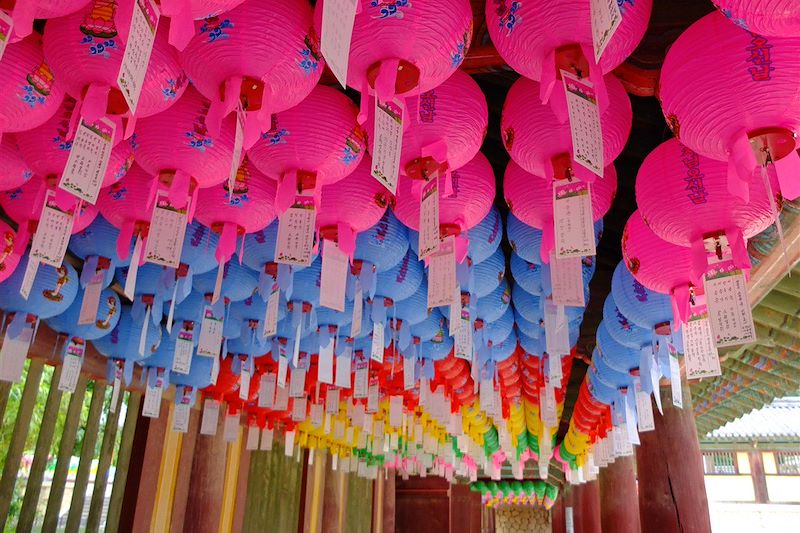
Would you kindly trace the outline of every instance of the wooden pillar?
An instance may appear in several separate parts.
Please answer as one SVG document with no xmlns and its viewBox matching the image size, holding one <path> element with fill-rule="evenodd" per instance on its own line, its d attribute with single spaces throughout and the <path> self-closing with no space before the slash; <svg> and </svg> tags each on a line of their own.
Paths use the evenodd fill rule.
<svg viewBox="0 0 800 533">
<path fill-rule="evenodd" d="M 8 449 L 0 480 L 0 530 L 4 530 L 9 513 L 15 485 L 18 477 L 20 464 L 31 422 L 31 418 L 38 394 L 40 382 L 43 371 L 43 362 L 36 360 L 30 360 L 27 376 L 14 426 L 11 442 Z"/>
<path fill-rule="evenodd" d="M 756 503 L 769 503 L 769 498 L 761 451 L 757 449 L 748 451 L 748 457 L 750 465 L 752 481 L 754 486 L 754 491 Z"/>
<path fill-rule="evenodd" d="M 313 452 L 314 462 L 308 467 L 306 475 L 306 491 L 305 498 L 303 528 L 304 533 L 319 533 L 322 529 L 323 507 L 324 496 L 326 481 L 325 470 L 326 472 L 327 454 L 324 450 L 316 449 L 309 449 L 309 456 Z"/>
<path fill-rule="evenodd" d="M 247 495 L 243 531 L 249 533 L 260 533 L 266 531 L 292 532 L 297 530 L 300 504 L 302 467 L 291 457 L 287 457 L 284 452 L 283 438 L 275 438 L 272 451 L 256 451 L 251 453 L 250 462 L 250 469 L 247 482 Z"/>
<path fill-rule="evenodd" d="M 74 448 L 83 407 L 88 379 L 82 375 L 78 380 L 75 391 L 71 396 L 58 449 L 56 464 L 51 483 L 43 525 L 43 531 L 49 532 L 56 530 L 66 484 L 70 462 Z"/>
<path fill-rule="evenodd" d="M 247 490 L 249 479 L 249 474 L 251 451 L 246 449 L 243 443 L 237 476 L 236 491 L 234 506 L 234 514 L 232 526 L 232 531 L 239 533 L 243 530 L 245 517 L 245 510 L 247 495 Z"/>
<path fill-rule="evenodd" d="M 481 497 L 480 493 L 471 491 L 468 484 L 451 484 L 449 488 L 449 516 L 450 530 L 466 533 L 480 533 L 481 529 Z"/>
<path fill-rule="evenodd" d="M 372 533 L 383 533 L 383 522 L 384 504 L 383 506 L 385 481 L 382 475 L 378 475 L 377 479 L 373 482 L 373 492 Z"/>
<path fill-rule="evenodd" d="M 224 441 L 224 424 L 225 416 L 221 414 L 218 421 L 217 431 L 215 435 L 201 435 L 197 437 L 191 469 L 191 475 L 184 522 L 184 531 L 189 531 L 201 533 L 216 533 L 219 529 L 222 507 L 224 488 L 227 448 L 228 444 Z"/>
<path fill-rule="evenodd" d="M 661 387 L 660 391 L 664 414 L 654 413 L 655 431 L 640 434 L 641 445 L 636 449 L 637 467 L 639 483 L 639 503 L 641 530 L 648 533 L 674 532 L 707 533 L 711 531 L 708 504 L 704 480 L 702 457 L 699 445 L 689 388 L 684 377 L 682 381 L 683 409 L 673 407 L 669 387 Z"/>
<path fill-rule="evenodd" d="M 37 506 L 41 491 L 41 487 L 51 448 L 61 403 L 62 393 L 56 386 L 60 379 L 62 367 L 57 365 L 54 370 L 50 381 L 50 385 L 37 439 L 33 459 L 25 489 L 23 501 L 16 528 L 20 531 L 32 531 Z"/>
<path fill-rule="evenodd" d="M 188 431 L 184 434 L 182 439 L 180 456 L 178 464 L 178 470 L 173 497 L 173 505 L 170 526 L 170 531 L 179 532 L 183 531 L 190 486 L 192 466 L 198 436 L 201 413 L 198 409 L 192 409 L 189 418 Z"/>
<path fill-rule="evenodd" d="M 123 500 L 127 484 L 136 429 L 141 396 L 139 392 L 131 392 L 128 396 L 125 421 L 123 427 L 117 457 L 117 462 L 110 500 L 107 513 L 105 533 L 117 533 L 123 504 Z"/>
<path fill-rule="evenodd" d="M 554 505 L 551 510 L 552 520 L 551 519 L 553 533 L 566 533 L 565 512 L 565 500 L 564 489 L 562 489 L 559 494 Z"/>
<path fill-rule="evenodd" d="M 347 495 L 347 486 L 345 474 L 340 467 L 333 471 L 332 465 L 333 463 L 333 455 L 326 466 L 326 474 L 323 498 L 322 527 L 321 531 L 324 533 L 336 533 L 344 531 L 345 523 Z"/>
<path fill-rule="evenodd" d="M 88 482 L 94 457 L 101 415 L 105 399 L 106 385 L 94 381 L 88 416 L 84 432 L 78 467 L 75 477 L 69 511 L 66 524 L 66 531 L 78 531 L 81 524 Z"/>
<path fill-rule="evenodd" d="M 228 533 L 232 531 L 235 512 L 235 505 L 237 493 L 238 475 L 244 442 L 244 429 L 239 425 L 237 439 L 233 442 L 228 443 L 225 463 L 223 493 L 222 496 L 220 519 L 218 529 L 219 533 Z"/>
<path fill-rule="evenodd" d="M 348 486 L 347 491 L 348 496 L 347 501 L 346 516 L 347 532 L 368 533 L 371 531 L 373 502 L 373 487 L 375 483 L 371 480 L 359 477 L 353 472 L 347 474 L 347 482 Z"/>
<path fill-rule="evenodd" d="M 574 486 L 575 502 L 574 514 L 575 524 L 575 533 L 601 533 L 601 527 L 599 484 L 597 480 Z"/>
<path fill-rule="evenodd" d="M 600 470 L 599 480 L 601 524 L 603 533 L 638 533 L 640 529 L 640 522 L 635 469 L 635 464 L 633 456 L 618 458 L 612 463 Z"/>
<path fill-rule="evenodd" d="M 384 483 L 384 489 L 382 505 L 383 505 L 383 533 L 395 533 L 396 490 L 396 477 L 394 469 L 383 470 L 386 472 Z"/>
<path fill-rule="evenodd" d="M 120 531 L 146 532 L 150 530 L 151 523 L 155 507 L 163 449 L 166 435 L 170 429 L 168 425 L 168 418 L 162 409 L 160 418 L 151 418 L 139 416 L 139 421 L 142 426 L 142 435 L 144 439 L 144 452 L 137 464 L 141 469 L 138 473 L 138 480 L 135 501 L 131 503 L 133 507 L 133 516 L 131 520 L 123 508 L 123 519 L 120 524 Z M 137 426 L 137 434 L 134 438 L 136 444 L 139 428 Z M 141 441 L 137 444 L 141 447 Z M 128 495 L 126 490 L 126 500 Z"/>
</svg>

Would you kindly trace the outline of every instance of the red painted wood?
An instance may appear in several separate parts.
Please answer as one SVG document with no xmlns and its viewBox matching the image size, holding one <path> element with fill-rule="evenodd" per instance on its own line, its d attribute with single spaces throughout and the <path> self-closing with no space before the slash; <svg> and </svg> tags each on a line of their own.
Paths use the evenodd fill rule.
<svg viewBox="0 0 800 533">
<path fill-rule="evenodd" d="M 451 531 L 469 533 L 480 533 L 481 529 L 481 500 L 480 493 L 471 491 L 468 485 L 450 485 L 450 500 L 449 519 Z"/>
<path fill-rule="evenodd" d="M 563 489 L 557 499 L 551 511 L 552 519 L 552 529 L 553 533 L 566 533 L 565 512 L 565 497 Z"/>
<path fill-rule="evenodd" d="M 672 407 L 671 394 L 668 388 L 660 389 L 664 414 L 655 413 L 655 431 L 641 433 L 641 444 L 636 451 L 639 492 L 640 523 L 642 531 L 648 533 L 711 533 L 708 504 L 704 480 L 702 457 L 699 445 L 691 398 L 686 380 L 682 382 L 683 394 L 683 410 Z"/>
<path fill-rule="evenodd" d="M 757 503 L 769 503 L 769 498 L 761 451 L 757 450 L 748 451 L 748 456 L 751 470 L 751 474 L 754 487 L 755 498 Z"/>
<path fill-rule="evenodd" d="M 615 462 L 600 470 L 599 479 L 601 524 L 603 533 L 640 533 L 640 522 L 634 457 L 618 457 Z"/>
<path fill-rule="evenodd" d="M 448 484 L 444 479 L 432 476 L 427 478 L 412 477 L 407 480 L 397 479 L 395 489 L 395 531 L 410 532 L 441 533 L 450 533 Z"/>
<path fill-rule="evenodd" d="M 575 516 L 575 533 L 601 533 L 600 497 L 599 492 L 599 484 L 596 479 L 595 481 L 583 483 L 574 487 L 575 501 L 574 518 Z"/>
</svg>

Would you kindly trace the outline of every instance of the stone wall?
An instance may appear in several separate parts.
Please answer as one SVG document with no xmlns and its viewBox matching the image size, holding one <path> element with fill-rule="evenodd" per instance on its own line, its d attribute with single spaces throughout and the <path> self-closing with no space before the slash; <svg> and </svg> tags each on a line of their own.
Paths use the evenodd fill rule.
<svg viewBox="0 0 800 533">
<path fill-rule="evenodd" d="M 496 533 L 551 533 L 552 531 L 550 512 L 540 507 L 514 506 L 502 506 L 495 509 L 495 527 Z"/>
</svg>

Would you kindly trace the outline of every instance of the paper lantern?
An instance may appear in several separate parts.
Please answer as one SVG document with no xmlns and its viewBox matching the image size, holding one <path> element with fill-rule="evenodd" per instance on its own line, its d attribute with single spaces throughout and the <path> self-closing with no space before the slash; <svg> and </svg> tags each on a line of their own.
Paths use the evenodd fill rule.
<svg viewBox="0 0 800 533">
<path fill-rule="evenodd" d="M 9 3 L 11 8 L 4 6 L 3 10 L 11 17 L 13 27 L 11 36 L 5 36 L 10 42 L 14 42 L 29 35 L 33 29 L 34 19 L 49 19 L 63 16 L 82 8 L 90 0 L 50 0 L 46 2 L 41 2 L 34 0 L 17 0 Z"/>
<path fill-rule="evenodd" d="M 605 324 L 601 321 L 596 333 L 597 346 L 604 358 L 612 368 L 622 372 L 626 372 L 639 368 L 641 352 L 637 347 L 626 346 L 617 342 L 611 335 Z"/>
<path fill-rule="evenodd" d="M 161 342 L 162 331 L 160 326 L 148 328 L 144 344 L 145 348 L 145 356 L 140 356 L 138 350 L 140 342 L 141 324 L 136 324 L 132 316 L 130 307 L 124 306 L 121 311 L 116 325 L 109 334 L 92 340 L 92 343 L 101 355 L 116 360 L 136 361 L 154 354 Z M 130 383 L 133 375 L 133 367 L 130 365 L 130 374 L 125 383 Z"/>
<path fill-rule="evenodd" d="M 120 231 L 116 241 L 117 245 L 117 258 L 124 261 L 130 258 L 131 244 L 136 233 L 141 234 L 147 230 L 151 219 L 153 206 L 151 194 L 153 189 L 151 177 L 140 166 L 134 164 L 124 178 L 100 192 L 97 202 L 97 206 L 103 216 L 108 222 Z"/>
<path fill-rule="evenodd" d="M 379 221 L 367 230 L 359 234 L 356 239 L 356 249 L 353 259 L 365 261 L 375 266 L 376 272 L 384 272 L 396 266 L 405 257 L 409 247 L 408 229 L 397 219 L 392 209 L 387 209 Z"/>
<path fill-rule="evenodd" d="M 115 269 L 121 266 L 127 266 L 130 262 L 130 256 L 125 260 L 117 258 L 116 245 L 119 231 L 101 216 L 97 216 L 88 227 L 72 236 L 68 245 L 68 250 L 77 257 L 84 261 L 84 269 L 89 268 L 93 261 L 98 269 L 105 265 L 106 269 L 104 286 L 108 286 L 113 281 Z M 88 283 L 87 274 L 82 274 L 81 282 L 84 287 Z"/>
<path fill-rule="evenodd" d="M 377 282 L 376 295 L 394 301 L 399 301 L 411 297 L 418 289 L 424 277 L 424 272 L 422 264 L 412 252 L 408 252 L 405 256 L 397 265 L 384 272 L 379 272 L 377 276 Z"/>
<path fill-rule="evenodd" d="M 511 86 L 503 106 L 501 121 L 501 129 L 504 145 L 513 160 L 529 173 L 554 179 L 554 166 L 564 165 L 562 162 L 553 163 L 559 157 L 570 165 L 573 173 L 587 181 L 594 181 L 594 174 L 573 161 L 573 149 L 571 129 L 567 116 L 557 116 L 550 105 L 545 105 L 532 95 L 538 94 L 540 84 L 522 76 Z M 621 153 L 631 129 L 632 115 L 630 100 L 622 84 L 612 73 L 604 77 L 608 95 L 608 102 L 601 115 L 603 160 L 607 166 Z M 566 110 L 565 92 L 561 86 L 554 90 L 553 98 L 559 100 Z"/>
<path fill-rule="evenodd" d="M 590 0 L 571 0 L 554 3 L 541 0 L 530 2 L 486 2 L 486 23 L 493 43 L 504 60 L 516 71 L 528 78 L 543 82 L 545 89 L 554 84 L 559 69 L 574 71 L 579 69 L 585 76 L 587 70 L 595 85 L 602 83 L 602 75 L 609 73 L 626 59 L 635 49 L 646 30 L 652 7 L 652 0 L 619 3 L 621 22 L 607 44 L 598 65 L 595 61 L 593 46 Z"/>
<path fill-rule="evenodd" d="M 751 32 L 768 36 L 794 37 L 800 34 L 800 7 L 790 0 L 711 0 L 724 16 L 743 29 Z"/>
<path fill-rule="evenodd" d="M 244 0 L 165 0 L 161 2 L 161 16 L 169 18 L 169 43 L 179 50 L 183 50 L 194 35 L 195 25 L 194 21 L 210 18 L 214 18 L 222 15 L 223 19 L 226 12 L 240 4 Z M 162 22 L 167 19 L 162 18 Z"/>
<path fill-rule="evenodd" d="M 444 323 L 445 319 L 437 308 L 432 310 L 426 319 L 411 326 L 411 332 L 415 343 L 420 342 L 427 342 L 438 336 L 444 336 Z"/>
<path fill-rule="evenodd" d="M 747 201 L 748 184 L 756 167 L 765 163 L 767 154 L 774 162 L 784 195 L 791 200 L 800 194 L 796 173 L 800 165 L 795 138 L 800 129 L 800 102 L 796 95 L 796 81 L 800 73 L 800 37 L 796 33 L 790 37 L 767 37 L 747 31 L 733 24 L 720 12 L 713 12 L 691 25 L 671 46 L 663 64 L 659 94 L 666 119 L 677 139 L 683 144 L 702 156 L 729 163 L 728 177 L 730 190 Z"/>
<path fill-rule="evenodd" d="M 17 234 L 8 224 L 0 220 L 0 283 L 6 280 L 15 270 L 21 258 L 21 252 L 15 249 Z"/>
<path fill-rule="evenodd" d="M 473 263 L 480 263 L 492 255 L 499 247 L 502 240 L 503 232 L 503 219 L 496 207 L 492 206 L 488 214 L 476 225 L 469 230 L 469 237 L 468 256 L 472 259 Z"/>
<path fill-rule="evenodd" d="M 133 0 L 92 0 L 83 9 L 48 22 L 44 37 L 44 53 L 56 76 L 63 79 L 67 93 L 81 103 L 81 114 L 90 123 L 107 114 L 120 115 L 129 113 L 128 106 L 117 84 L 117 78 L 125 51 L 133 7 Z M 167 25 L 160 23 L 135 113 L 137 117 L 151 116 L 168 108 L 175 102 L 187 85 L 187 79 L 178 62 L 177 52 L 167 42 Z"/>
<path fill-rule="evenodd" d="M 447 0 L 435 2 L 421 1 L 415 3 L 404 0 L 366 2 L 355 18 L 348 61 L 347 84 L 363 94 L 377 94 L 383 102 L 396 96 L 404 96 L 425 92 L 445 82 L 464 60 L 472 37 L 472 13 L 468 0 Z M 315 23 L 317 30 L 321 29 L 323 1 L 316 6 Z"/>
<path fill-rule="evenodd" d="M 243 300 L 253 295 L 258 283 L 258 274 L 245 266 L 239 264 L 238 258 L 234 255 L 229 262 L 224 264 L 220 294 L 228 300 L 232 302 Z M 213 270 L 211 271 L 194 277 L 192 285 L 195 290 L 203 294 L 213 294 L 217 277 L 217 272 Z"/>
<path fill-rule="evenodd" d="M 63 313 L 72 303 L 76 298 L 79 286 L 77 273 L 73 267 L 65 262 L 59 269 L 45 264 L 40 264 L 27 299 L 23 299 L 19 293 L 30 258 L 26 255 L 20 259 L 18 266 L 14 271 L 4 282 L 0 283 L 0 304 L 4 311 L 27 313 L 42 319 L 47 319 Z"/>
<path fill-rule="evenodd" d="M 43 124 L 35 128 L 15 134 L 15 138 L 20 152 L 25 161 L 35 173 L 42 176 L 61 175 L 67 164 L 74 139 L 70 134 L 70 122 L 75 106 L 75 100 L 67 96 L 54 115 Z M 120 180 L 127 173 L 134 161 L 134 154 L 135 138 L 128 141 L 117 142 L 111 151 L 107 168 L 102 181 L 101 187 L 106 187 Z"/>
<path fill-rule="evenodd" d="M 119 298 L 111 289 L 105 289 L 100 294 L 99 303 L 96 315 L 96 320 L 88 324 L 79 324 L 79 318 L 83 302 L 84 294 L 78 295 L 70 306 L 62 313 L 48 319 L 47 323 L 54 331 L 85 340 L 94 340 L 109 334 L 116 326 L 120 318 L 121 310 L 121 303 Z"/>
<path fill-rule="evenodd" d="M 211 251 L 216 249 L 218 238 L 217 234 L 210 229 L 196 221 L 187 226 L 182 247 L 180 260 L 181 264 L 189 267 L 193 274 L 202 274 L 213 270 L 218 264 Z"/>
<path fill-rule="evenodd" d="M 511 272 L 515 282 L 518 284 L 527 292 L 534 295 L 541 295 L 542 289 L 542 266 L 524 260 L 516 253 L 512 252 L 510 260 L 510 264 Z"/>
<path fill-rule="evenodd" d="M 33 175 L 33 171 L 30 167 L 23 159 L 20 153 L 15 139 L 13 134 L 5 134 L 0 141 L 0 191 L 18 188 L 28 181 Z"/>
<path fill-rule="evenodd" d="M 501 250 L 498 249 L 495 253 L 485 260 L 472 266 L 470 274 L 470 281 L 469 285 L 472 287 L 474 296 L 478 298 L 482 298 L 496 289 L 503 279 L 505 275 L 505 258 Z M 461 286 L 463 292 L 467 287 L 462 283 Z"/>
<path fill-rule="evenodd" d="M 208 125 L 212 132 L 216 132 L 222 119 L 234 111 L 240 102 L 247 111 L 245 147 L 251 146 L 262 132 L 270 130 L 270 116 L 288 109 L 302 102 L 315 86 L 324 68 L 324 60 L 319 50 L 318 37 L 312 26 L 312 9 L 306 0 L 247 0 L 219 16 L 213 16 L 196 23 L 194 36 L 181 54 L 181 62 L 193 84 L 211 103 L 208 115 Z"/>
<path fill-rule="evenodd" d="M 55 76 L 49 63 L 44 59 L 40 36 L 32 35 L 19 42 L 7 45 L 0 62 L 0 87 L 4 88 L 0 96 L 0 132 L 15 132 L 30 129 L 43 124 L 56 112 L 64 96 L 64 83 L 62 78 Z"/>
<path fill-rule="evenodd" d="M 616 304 L 622 314 L 641 327 L 651 330 L 656 327 L 667 325 L 672 321 L 673 317 L 671 301 L 669 296 L 648 290 L 635 279 L 622 261 L 615 268 L 612 280 L 612 292 Z"/>
<path fill-rule="evenodd" d="M 196 391 L 211 384 L 213 368 L 215 362 L 213 358 L 204 356 L 195 355 L 191 358 L 189 374 L 184 374 L 173 371 L 170 375 L 170 382 L 177 387 L 191 387 L 191 397 L 190 406 L 195 404 Z M 180 394 L 176 394 L 176 402 L 182 401 Z"/>
<path fill-rule="evenodd" d="M 231 190 L 229 181 L 200 190 L 198 194 L 196 214 L 198 221 L 220 235 L 214 255 L 220 264 L 228 261 L 236 250 L 238 238 L 265 228 L 275 219 L 275 202 L 276 187 L 275 183 L 256 170 L 250 162 L 246 160 L 239 167 Z"/>
<path fill-rule="evenodd" d="M 352 258 L 356 248 L 357 235 L 369 229 L 381 221 L 387 208 L 395 201 L 388 191 L 370 174 L 371 159 L 367 156 L 349 176 L 332 184 L 326 185 L 322 188 L 320 209 L 316 216 L 316 223 L 322 238 L 336 241 L 343 252 Z"/>
<path fill-rule="evenodd" d="M 642 327 L 636 324 L 625 316 L 616 305 L 613 294 L 609 294 L 604 302 L 603 313 L 603 322 L 608 333 L 620 344 L 631 347 L 639 347 L 652 343 L 652 331 L 648 328 Z"/>
</svg>

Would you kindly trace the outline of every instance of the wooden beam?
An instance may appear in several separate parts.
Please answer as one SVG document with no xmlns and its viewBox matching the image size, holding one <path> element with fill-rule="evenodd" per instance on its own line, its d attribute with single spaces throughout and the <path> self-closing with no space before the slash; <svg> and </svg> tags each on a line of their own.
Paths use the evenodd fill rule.
<svg viewBox="0 0 800 533">
<path fill-rule="evenodd" d="M 175 485 L 180 456 L 182 437 L 182 433 L 172 431 L 175 404 L 168 401 L 165 433 L 163 441 L 154 508 L 150 522 L 150 533 L 156 533 L 168 530 L 171 518 Z"/>
<path fill-rule="evenodd" d="M 95 381 L 82 443 L 79 463 L 74 482 L 72 496 L 66 524 L 66 531 L 78 531 L 80 528 L 88 482 L 94 457 L 101 415 L 105 399 L 106 386 Z"/>
<path fill-rule="evenodd" d="M 20 531 L 28 531 L 32 530 L 44 475 L 49 457 L 61 403 L 62 393 L 57 386 L 60 379 L 62 367 L 58 366 L 54 368 L 50 381 L 50 386 L 38 434 L 32 462 L 25 488 L 25 493 L 16 528 Z"/>
<path fill-rule="evenodd" d="M 118 457 L 107 514 L 105 533 L 114 533 L 118 530 L 125 490 L 127 483 L 130 462 L 133 449 L 133 445 L 141 398 L 141 393 L 133 391 L 128 394 L 126 413 L 118 453 Z"/>
<path fill-rule="evenodd" d="M 640 529 L 638 498 L 634 497 L 638 491 L 637 487 L 635 469 L 635 461 L 632 455 L 627 457 L 619 457 L 613 462 L 600 470 L 599 479 L 601 526 L 603 533 L 639 533 Z"/>
<path fill-rule="evenodd" d="M 95 533 L 99 531 L 102 511 L 104 505 L 109 471 L 113 457 L 122 401 L 124 394 L 119 394 L 112 414 L 110 404 L 103 434 L 99 457 L 86 525 L 86 533 Z"/>
<path fill-rule="evenodd" d="M 56 531 L 68 475 L 69 466 L 79 428 L 88 380 L 87 376 L 81 375 L 78 380 L 75 391 L 71 395 L 58 450 L 56 464 L 51 483 L 43 525 L 43 531 Z"/>
<path fill-rule="evenodd" d="M 12 501 L 15 484 L 19 475 L 20 463 L 31 424 L 31 418 L 39 390 L 39 386 L 43 371 L 43 363 L 36 361 L 30 361 L 28 368 L 26 381 L 20 401 L 10 445 L 7 451 L 5 462 L 0 480 L 0 530 L 4 530 Z"/>
<path fill-rule="evenodd" d="M 784 257 L 779 243 L 768 257 L 761 262 L 753 271 L 748 286 L 748 294 L 751 305 L 755 306 L 759 304 L 785 276 L 787 272 L 787 264 L 790 269 L 800 261 L 800 219 L 784 228 L 784 240 L 787 256 Z"/>
</svg>

